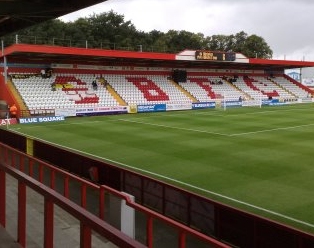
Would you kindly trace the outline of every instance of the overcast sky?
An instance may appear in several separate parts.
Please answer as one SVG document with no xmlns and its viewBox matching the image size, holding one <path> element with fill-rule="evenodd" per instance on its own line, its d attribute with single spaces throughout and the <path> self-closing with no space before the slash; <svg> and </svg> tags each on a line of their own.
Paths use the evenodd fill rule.
<svg viewBox="0 0 314 248">
<path fill-rule="evenodd" d="M 196 33 L 200 32 L 207 36 L 218 34 L 230 35 L 243 31 L 250 35 L 254 34 L 263 37 L 272 50 L 274 59 L 301 60 L 314 61 L 314 31 L 312 27 L 314 20 L 314 0 L 109 0 L 102 3 L 68 15 L 60 18 L 65 21 L 73 21 L 80 17 L 88 17 L 93 14 L 98 14 L 112 10 L 118 14 L 124 15 L 125 21 L 131 21 L 138 30 L 148 32 L 155 29 L 161 31 L 166 32 L 171 29 L 178 30 L 184 30 Z"/>
</svg>

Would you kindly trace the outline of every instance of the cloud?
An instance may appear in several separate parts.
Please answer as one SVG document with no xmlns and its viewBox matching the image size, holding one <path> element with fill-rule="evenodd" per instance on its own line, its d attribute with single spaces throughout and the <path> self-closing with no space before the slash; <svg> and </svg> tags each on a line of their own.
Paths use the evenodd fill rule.
<svg viewBox="0 0 314 248">
<path fill-rule="evenodd" d="M 130 20 L 138 30 L 148 32 L 155 29 L 161 31 L 166 32 L 171 29 L 178 30 L 184 30 L 196 33 L 201 32 L 206 36 L 210 36 L 216 34 L 224 34 L 228 35 L 237 33 L 243 31 L 249 35 L 254 34 L 263 37 L 270 46 L 274 53 L 274 57 L 278 58 L 288 56 L 292 59 L 299 60 L 304 56 L 310 60 L 314 60 L 314 48 L 311 48 L 314 35 L 310 27 L 314 20 L 313 9 L 314 11 L 314 1 L 310 0 L 229 0 L 195 0 L 191 1 L 185 0 L 109 0 L 100 4 L 63 17 L 62 20 L 73 20 L 79 17 L 86 17 L 92 14 L 98 14 L 112 10 L 117 13 L 124 15 L 125 20 Z"/>
</svg>

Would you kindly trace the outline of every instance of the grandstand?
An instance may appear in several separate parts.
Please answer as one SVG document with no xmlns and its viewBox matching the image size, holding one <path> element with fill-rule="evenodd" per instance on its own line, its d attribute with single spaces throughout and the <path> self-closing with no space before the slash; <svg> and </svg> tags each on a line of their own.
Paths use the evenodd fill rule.
<svg viewBox="0 0 314 248">
<path fill-rule="evenodd" d="M 212 101 L 216 103 L 226 97 L 229 101 L 241 99 L 265 101 L 271 99 L 276 100 L 282 103 L 300 101 L 300 99 L 311 99 L 313 91 L 283 73 L 287 65 L 280 60 L 275 66 L 266 60 L 257 65 L 246 58 L 245 63 L 242 55 L 237 55 L 236 61 L 227 62 L 207 61 L 196 61 L 198 66 L 194 68 L 185 68 L 187 62 L 195 60 L 193 56 L 185 56 L 185 62 L 179 57 L 183 55 L 145 53 L 143 58 L 143 54 L 138 58 L 138 53 L 134 52 L 106 51 L 95 51 L 91 49 L 83 56 L 77 55 L 76 60 L 82 61 L 81 65 L 72 64 L 71 59 L 65 64 L 49 63 L 50 59 L 42 57 L 44 52 L 53 50 L 59 56 L 64 57 L 63 52 L 70 53 L 79 53 L 79 49 L 69 48 L 65 51 L 58 47 L 54 48 L 42 46 L 16 44 L 8 49 L 7 59 L 9 64 L 7 74 L 11 86 L 12 84 L 11 94 L 15 93 L 15 101 L 19 101 L 21 115 L 32 115 L 40 113 L 52 114 L 57 109 L 95 107 L 110 107 L 149 104 L 189 104 Z M 112 66 L 101 65 L 95 64 L 89 65 L 82 62 L 89 56 L 95 56 L 96 53 L 100 64 L 107 60 L 112 60 L 112 56 L 122 57 L 124 61 Z M 185 73 L 185 80 L 177 82 L 174 80 L 173 67 L 180 67 Z M 14 62 L 19 59 L 24 62 L 23 53 L 24 48 L 32 52 L 32 59 L 23 63 L 15 63 L 10 66 L 10 56 Z M 153 67 L 144 67 L 136 64 L 143 64 L 143 59 L 147 60 L 150 55 L 153 62 Z M 54 71 L 49 77 L 44 77 L 41 73 L 43 67 L 50 68 Z M 298 62 L 293 66 L 313 66 L 311 62 Z M 246 64 L 248 70 L 238 70 L 237 66 L 242 67 Z M 42 59 L 42 64 L 33 64 L 34 56 L 37 62 Z M 5 99 L 10 103 L 13 99 Z M 183 51 L 183 54 L 192 52 Z M 160 67 L 159 63 L 165 65 Z M 222 68 L 216 70 L 217 66 Z"/>
<path fill-rule="evenodd" d="M 263 105 L 285 105 L 308 102 L 312 102 L 312 90 L 283 74 L 286 68 L 314 66 L 314 62 L 272 61 L 245 58 L 242 54 L 236 54 L 236 61 L 218 61 L 196 60 L 194 51 L 184 51 L 179 54 L 164 54 L 86 49 L 83 56 L 79 48 L 66 48 L 19 44 L 4 49 L 8 68 L 1 67 L 4 77 L 0 79 L 0 98 L 9 105 L 16 103 L 19 109 L 18 120 L 34 121 L 38 118 L 62 116 L 69 117 L 85 115 L 102 115 L 120 113 L 153 112 L 176 110 L 189 110 L 201 108 L 214 108 L 227 101 L 230 106 L 243 106 L 243 100 L 260 100 Z M 142 213 L 148 213 L 158 219 L 172 224 L 181 233 L 179 247 L 186 247 L 185 234 L 195 235 L 211 247 L 227 247 L 232 246 L 251 247 L 242 240 L 248 238 L 243 230 L 238 231 L 243 235 L 242 239 L 231 233 L 236 231 L 236 226 L 223 225 L 224 220 L 245 220 L 262 229 L 262 234 L 258 233 L 252 241 L 258 247 L 269 244 L 272 234 L 267 233 L 268 226 L 274 228 L 276 235 L 296 240 L 290 247 L 305 247 L 309 244 L 313 245 L 314 239 L 311 235 L 283 226 L 278 227 L 276 223 L 261 220 L 244 212 L 228 209 L 224 206 L 177 188 L 172 188 L 164 183 L 118 168 L 111 164 L 103 164 L 98 161 L 89 160 L 36 140 L 31 141 L 22 136 L 18 138 L 9 132 L 9 134 L 1 133 L 3 138 L 0 142 L 11 144 L 12 148 L 1 145 L 2 165 L 14 164 L 15 159 L 7 154 L 16 154 L 18 161 L 32 161 L 33 157 L 27 157 L 34 153 L 46 170 L 62 173 L 65 186 L 68 175 L 72 178 L 71 173 L 60 172 L 48 163 L 56 165 L 76 175 L 71 179 L 100 191 L 105 189 L 90 180 L 86 182 L 81 178 L 89 178 L 81 168 L 74 168 L 73 163 L 82 162 L 82 169 L 85 165 L 96 164 L 106 172 L 110 171 L 112 179 L 100 174 L 100 183 L 113 194 L 120 194 L 114 190 L 120 190 L 123 183 L 123 189 L 131 189 L 138 194 L 136 200 L 149 209 L 141 209 Z M 189 203 L 182 208 L 184 212 L 194 204 L 202 206 L 201 210 L 195 207 L 192 214 L 183 220 L 180 212 L 172 212 L 164 218 L 149 211 L 156 210 L 158 214 L 164 212 L 153 204 L 159 196 L 166 203 L 177 204 L 155 194 L 154 188 L 161 188 L 176 200 L 181 194 L 183 199 L 191 199 Z M 181 80 L 174 80 L 174 67 L 187 73 Z M 145 189 L 132 189 L 144 181 L 149 186 L 146 192 L 138 192 Z M 152 247 L 152 237 L 148 236 L 142 240 L 148 247 Z M 201 215 L 213 221 L 209 224 L 200 224 Z M 3 169 L 18 178 L 23 177 L 13 169 Z M 51 76 L 44 76 L 41 71 L 48 68 L 52 70 Z M 209 239 L 201 235 L 204 228 L 208 228 Z M 3 118 L 6 125 L 16 124 L 8 118 Z M 222 215 L 217 217 L 210 210 L 215 208 Z M 82 189 L 81 199 L 86 198 L 86 189 Z M 130 247 L 141 247 L 135 241 Z M 87 63 L 89 56 L 94 58 L 92 63 Z M 121 242 L 129 241 L 121 234 Z M 63 160 L 69 163 L 68 168 L 63 164 Z M 181 227 L 182 223 L 188 223 L 186 227 Z M 62 58 L 62 63 L 58 63 L 58 58 Z M 28 154 L 19 154 L 20 150 Z M 46 194 L 55 194 L 47 190 Z M 212 241 L 213 236 L 219 241 Z M 22 142 L 14 142 L 15 138 Z M 146 193 L 149 200 L 145 201 Z M 29 144 L 34 142 L 34 148 Z M 44 171 L 38 171 L 39 176 Z M 61 159 L 56 162 L 58 155 Z M 273 242 L 274 247 L 279 243 Z M 175 220 L 180 224 L 173 224 Z M 242 228 L 249 227 L 243 224 Z M 47 150 L 52 153 L 47 155 Z M 153 221 L 148 219 L 148 223 Z"/>
<path fill-rule="evenodd" d="M 105 87 L 98 82 L 99 88 L 95 91 L 90 82 L 101 76 L 86 74 L 79 74 L 70 77 L 69 74 L 56 74 L 52 77 L 48 79 L 43 79 L 37 76 L 30 76 L 22 79 L 17 76 L 20 74 L 13 74 L 12 78 L 12 82 L 29 110 L 63 108 L 81 106 L 115 106 L 119 104 L 114 95 L 106 87 L 110 86 L 126 104 L 168 103 L 191 103 L 196 100 L 198 102 L 205 102 L 211 100 L 216 100 L 226 94 L 236 101 L 241 96 L 253 99 L 260 98 L 267 99 L 271 97 L 275 99 L 290 100 L 296 100 L 300 98 L 307 98 L 310 92 L 294 84 L 283 77 L 279 77 L 272 81 L 264 77 L 256 77 L 252 76 L 249 81 L 240 77 L 237 81 L 232 84 L 224 80 L 219 76 L 198 77 L 188 78 L 188 82 L 179 84 L 181 88 L 174 85 L 172 81 L 167 79 L 167 76 L 152 75 L 148 76 L 139 74 L 135 76 L 129 75 L 117 75 L 109 74 L 105 76 L 109 84 Z M 151 90 L 151 94 L 144 95 L 145 87 Z M 52 89 L 52 84 L 55 84 L 55 90 Z M 193 95 L 192 99 L 187 96 Z"/>
<path fill-rule="evenodd" d="M 22 112 L 28 112 L 32 115 L 41 110 L 46 113 L 54 113 L 54 109 L 90 107 L 121 106 L 151 104 L 188 104 L 212 101 L 218 101 L 228 95 L 228 100 L 238 100 L 240 97 L 244 99 L 263 100 L 276 99 L 282 102 L 294 102 L 300 99 L 311 98 L 312 91 L 302 86 L 298 83 L 281 75 L 271 79 L 267 76 L 241 75 L 231 82 L 228 81 L 226 74 L 213 76 L 212 74 L 198 76 L 188 77 L 186 82 L 180 82 L 177 84 L 169 78 L 169 75 L 158 75 L 157 73 L 150 75 L 143 74 L 139 72 L 135 75 L 131 75 L 127 72 L 117 71 L 118 74 L 92 74 L 68 73 L 54 73 L 52 77 L 48 78 L 43 78 L 38 74 L 26 73 L 14 73 L 14 70 L 10 75 L 12 84 L 25 108 Z M 100 81 L 100 77 L 104 77 L 107 83 L 104 86 Z M 94 89 L 91 82 L 96 81 L 98 86 Z"/>
</svg>

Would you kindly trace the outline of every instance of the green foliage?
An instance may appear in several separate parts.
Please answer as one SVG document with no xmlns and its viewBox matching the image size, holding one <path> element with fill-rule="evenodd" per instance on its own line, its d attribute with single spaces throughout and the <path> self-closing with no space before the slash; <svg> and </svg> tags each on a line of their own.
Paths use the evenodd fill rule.
<svg viewBox="0 0 314 248">
<path fill-rule="evenodd" d="M 206 49 L 214 51 L 232 51 L 241 53 L 250 58 L 264 58 L 268 59 L 272 57 L 273 52 L 263 38 L 256 35 L 252 35 L 248 36 L 245 32 L 242 31 L 234 35 L 215 35 L 206 38 Z"/>
<path fill-rule="evenodd" d="M 193 33 L 185 31 L 181 31 L 169 30 L 165 35 L 166 43 L 170 52 L 178 52 L 186 49 L 190 50 L 194 50 L 201 49 L 202 47 L 201 40 L 200 36 L 196 35 Z"/>
<path fill-rule="evenodd" d="M 218 34 L 206 37 L 201 33 L 194 33 L 182 30 L 180 31 L 174 30 L 170 30 L 166 33 L 155 30 L 146 33 L 137 29 L 130 21 L 126 21 L 123 15 L 110 11 L 98 15 L 94 14 L 85 18 L 80 18 L 72 22 L 64 22 L 58 19 L 48 21 L 20 31 L 18 35 L 20 43 L 47 44 L 65 46 L 97 48 L 132 50 L 137 51 L 139 50 L 146 51 L 176 53 L 186 49 L 193 50 L 198 50 L 205 49 L 215 51 L 232 51 L 242 53 L 248 57 L 267 58 L 271 58 L 273 52 L 263 38 L 254 34 L 249 36 L 243 31 L 233 35 L 226 35 Z M 16 38 L 11 36 L 2 37 L 6 46 L 16 42 Z"/>
<path fill-rule="evenodd" d="M 270 48 L 267 44 L 264 39 L 256 35 L 251 35 L 246 39 L 244 47 L 243 52 L 247 57 L 266 58 L 268 59 L 272 57 L 272 52 Z"/>
</svg>

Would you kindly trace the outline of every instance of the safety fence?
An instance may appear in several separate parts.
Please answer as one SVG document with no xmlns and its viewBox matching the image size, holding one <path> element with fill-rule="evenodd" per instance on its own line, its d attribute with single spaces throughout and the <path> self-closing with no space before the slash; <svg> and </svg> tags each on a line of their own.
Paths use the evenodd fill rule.
<svg viewBox="0 0 314 248">
<path fill-rule="evenodd" d="M 26 189 L 28 187 L 32 189 L 44 197 L 44 248 L 54 247 L 54 205 L 58 206 L 77 219 L 80 223 L 80 247 L 92 248 L 92 231 L 94 231 L 119 247 L 194 247 L 232 247 L 228 245 L 177 222 L 161 214 L 157 213 L 134 202 L 128 195 L 104 185 L 98 185 L 47 163 L 4 144 L 0 142 L 0 224 L 5 227 L 6 223 L 6 173 L 12 176 L 18 181 L 17 198 L 18 205 L 17 240 L 22 247 L 26 247 L 26 229 L 27 225 L 26 210 L 26 202 L 27 198 Z M 113 214 L 117 212 L 116 205 L 112 203 L 117 200 L 125 202 L 128 207 L 132 208 L 141 219 L 140 224 L 135 223 L 137 234 L 133 237 L 120 231 L 122 219 L 120 211 L 113 219 Z M 168 239 L 161 236 L 167 232 Z M 91 206 L 99 206 L 95 209 L 91 211 Z M 79 188 L 79 195 L 76 194 Z"/>
</svg>

